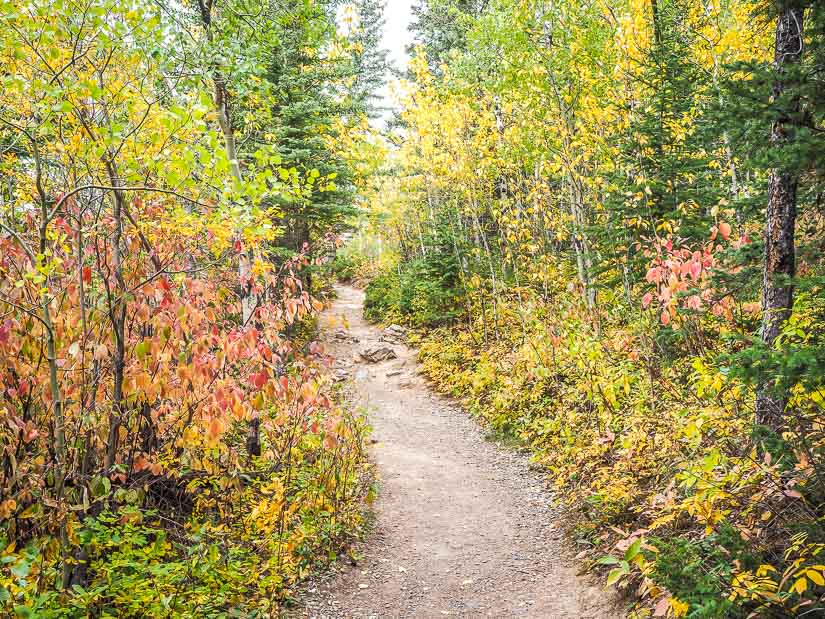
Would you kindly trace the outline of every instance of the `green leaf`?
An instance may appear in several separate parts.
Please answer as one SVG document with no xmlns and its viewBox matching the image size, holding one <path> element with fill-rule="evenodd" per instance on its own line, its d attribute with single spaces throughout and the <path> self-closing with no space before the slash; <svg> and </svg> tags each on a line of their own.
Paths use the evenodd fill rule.
<svg viewBox="0 0 825 619">
<path fill-rule="evenodd" d="M 136 345 L 135 349 L 135 353 L 138 358 L 142 359 L 149 353 L 151 349 L 151 345 L 149 341 L 144 339 Z"/>
<path fill-rule="evenodd" d="M 614 584 L 623 576 L 627 573 L 623 568 L 613 568 L 608 575 L 606 585 L 610 586 Z"/>
<path fill-rule="evenodd" d="M 637 538 L 627 549 L 623 558 L 627 561 L 632 561 L 632 559 L 638 555 L 641 549 L 642 542 L 642 538 Z"/>
<path fill-rule="evenodd" d="M 34 503 L 24 510 L 18 517 L 24 519 L 36 517 L 42 515 L 43 511 L 41 503 Z"/>
<path fill-rule="evenodd" d="M 616 565 L 620 563 L 620 560 L 617 558 L 609 555 L 599 558 L 594 564 L 601 565 Z"/>
<path fill-rule="evenodd" d="M 18 605 L 14 607 L 14 611 L 17 617 L 25 618 L 34 617 L 32 609 L 22 605 Z"/>
<path fill-rule="evenodd" d="M 14 565 L 10 569 L 11 573 L 19 579 L 25 579 L 30 572 L 31 567 L 29 563 L 26 561 L 21 560 Z"/>
<path fill-rule="evenodd" d="M 108 495 L 111 489 L 111 482 L 107 477 L 101 476 L 95 476 L 90 483 L 90 489 L 94 497 L 99 497 Z"/>
</svg>

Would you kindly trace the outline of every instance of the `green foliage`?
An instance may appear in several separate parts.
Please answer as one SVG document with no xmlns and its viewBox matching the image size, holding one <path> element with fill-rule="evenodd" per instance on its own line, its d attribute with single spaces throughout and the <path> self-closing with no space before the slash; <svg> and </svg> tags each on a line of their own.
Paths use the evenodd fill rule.
<svg viewBox="0 0 825 619">
<path fill-rule="evenodd" d="M 400 302 L 400 281 L 395 271 L 381 274 L 370 280 L 365 289 L 365 296 L 364 313 L 367 320 L 374 322 L 389 322 L 399 310 Z"/>
<path fill-rule="evenodd" d="M 341 442 L 336 449 L 348 452 L 355 468 L 339 467 L 336 456 L 326 452 L 319 438 L 304 434 L 292 448 L 295 461 L 274 474 L 264 460 L 232 483 L 220 478 L 192 477 L 185 490 L 178 484 L 178 502 L 194 501 L 194 510 L 186 522 L 170 521 L 171 510 L 162 513 L 141 501 L 139 492 L 128 491 L 133 503 L 116 506 L 72 524 L 68 534 L 77 581 L 63 592 L 57 587 L 42 590 L 42 584 L 61 582 L 63 564 L 54 538 L 39 537 L 17 552 L 13 540 L 0 538 L 5 550 L 0 558 L 0 608 L 23 617 L 192 617 L 261 616 L 275 612 L 302 578 L 337 552 L 363 525 L 360 500 L 365 497 L 373 481 L 359 459 L 366 430 L 363 418 L 348 418 L 341 439 L 348 434 L 357 444 Z M 225 488 L 239 485 L 243 488 L 228 495 Z M 113 496 L 123 499 L 128 492 L 121 488 Z"/>
<path fill-rule="evenodd" d="M 739 609 L 727 598 L 728 590 L 736 564 L 747 569 L 755 568 L 760 563 L 748 552 L 748 544 L 730 524 L 723 524 L 717 533 L 696 540 L 681 538 L 654 538 L 649 541 L 656 548 L 653 578 L 664 586 L 680 600 L 689 604 L 690 610 L 686 616 L 693 619 L 713 619 L 719 617 L 742 617 L 745 613 Z"/>
<path fill-rule="evenodd" d="M 415 327 L 433 327 L 452 322 L 461 317 L 460 294 L 456 287 L 457 265 L 447 257 L 436 257 L 415 260 L 399 267 L 400 275 L 396 272 L 387 272 L 371 280 L 366 287 L 365 315 L 368 320 L 385 322 L 398 319 Z"/>
<path fill-rule="evenodd" d="M 273 200 L 283 213 L 281 223 L 284 229 L 277 243 L 294 252 L 300 252 L 304 243 L 314 243 L 330 232 L 339 233 L 348 227 L 348 219 L 354 212 L 355 190 L 351 165 L 333 146 L 342 129 L 341 124 L 353 110 L 338 101 L 332 85 L 346 78 L 352 71 L 346 56 L 336 61 L 330 60 L 319 53 L 319 49 L 336 41 L 335 25 L 329 14 L 329 7 L 322 3 L 299 5 L 299 10 L 290 18 L 279 24 L 279 31 L 273 35 L 277 47 L 267 58 L 266 84 L 275 95 L 270 113 L 272 121 L 263 125 L 256 115 L 253 130 L 257 139 L 275 139 L 283 168 L 296 170 L 296 174 L 307 180 L 301 197 L 277 197 Z"/>
<path fill-rule="evenodd" d="M 354 253 L 338 253 L 330 264 L 331 273 L 335 276 L 338 281 L 349 283 L 353 282 L 359 274 L 366 262 L 364 257 Z"/>
<path fill-rule="evenodd" d="M 417 0 L 412 9 L 414 20 L 410 28 L 415 34 L 417 39 L 427 50 L 429 63 L 434 72 L 440 71 L 440 65 L 465 47 L 467 32 L 472 27 L 472 18 L 479 14 L 479 5 L 471 0 Z"/>
<path fill-rule="evenodd" d="M 381 0 L 355 0 L 353 5 L 357 13 L 357 25 L 352 39 L 355 47 L 355 52 L 352 57 L 352 66 L 353 80 L 349 92 L 352 107 L 358 113 L 366 114 L 369 118 L 376 118 L 384 111 L 379 104 L 379 93 L 387 80 L 390 67 L 387 59 L 388 51 L 381 47 L 383 30 L 385 24 L 384 11 L 387 5 Z"/>
<path fill-rule="evenodd" d="M 433 327 L 444 323 L 453 321 L 460 316 L 460 300 L 455 286 L 457 271 L 454 261 L 448 258 L 431 260 L 425 259 L 412 261 L 401 271 L 398 309 L 402 316 L 406 317 L 413 326 Z"/>
<path fill-rule="evenodd" d="M 639 76 L 644 104 L 628 102 L 620 114 L 628 119 L 627 128 L 618 135 L 618 160 L 611 179 L 618 190 L 609 192 L 606 197 L 608 219 L 593 226 L 590 233 L 600 241 L 600 245 L 627 265 L 624 276 L 637 280 L 644 276 L 649 262 L 639 247 L 663 231 L 687 238 L 702 238 L 710 227 L 708 215 L 696 206 L 725 204 L 734 198 L 726 174 L 720 174 L 716 153 L 730 149 L 730 139 L 710 112 L 717 107 L 720 94 L 716 78 L 704 80 L 704 69 L 690 51 L 698 45 L 695 27 L 688 18 L 690 7 L 682 2 L 663 2 L 658 5 L 654 38 Z M 603 285 L 615 284 L 621 273 L 616 272 L 611 261 L 605 261 L 601 267 Z"/>
</svg>

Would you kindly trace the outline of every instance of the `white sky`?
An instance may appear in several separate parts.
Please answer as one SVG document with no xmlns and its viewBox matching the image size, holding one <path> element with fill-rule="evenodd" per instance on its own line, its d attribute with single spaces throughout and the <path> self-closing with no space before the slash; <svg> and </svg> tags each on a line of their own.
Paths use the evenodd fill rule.
<svg viewBox="0 0 825 619">
<path fill-rule="evenodd" d="M 404 69 L 409 58 L 405 51 L 405 47 L 412 41 L 412 34 L 407 30 L 412 20 L 412 0 L 386 0 L 385 13 L 385 24 L 383 36 L 383 47 L 390 51 L 389 58 L 399 69 Z"/>
<path fill-rule="evenodd" d="M 408 28 L 412 20 L 412 6 L 413 0 L 386 0 L 384 13 L 385 17 L 385 23 L 382 42 L 382 47 L 389 51 L 388 59 L 395 68 L 405 70 L 409 58 L 405 49 L 412 41 L 413 37 Z M 380 93 L 384 99 L 385 105 L 390 106 L 392 102 L 389 96 L 389 89 L 386 85 Z M 396 78 L 387 75 L 388 84 Z M 390 115 L 388 112 L 383 120 L 388 119 Z"/>
<path fill-rule="evenodd" d="M 381 41 L 381 47 L 388 51 L 388 61 L 393 68 L 403 71 L 407 68 L 409 57 L 405 50 L 414 38 L 408 28 L 412 20 L 412 4 L 414 0 L 385 0 L 384 17 L 385 21 Z M 345 4 L 338 7 L 337 23 L 342 34 L 346 35 L 352 27 L 354 4 Z M 391 84 L 397 80 L 389 71 L 385 78 L 385 84 L 376 95 L 380 96 L 382 107 L 395 108 L 391 95 Z M 392 116 L 392 110 L 388 110 L 384 115 L 375 121 L 381 129 Z M 355 22 L 357 28 L 357 16 Z"/>
</svg>

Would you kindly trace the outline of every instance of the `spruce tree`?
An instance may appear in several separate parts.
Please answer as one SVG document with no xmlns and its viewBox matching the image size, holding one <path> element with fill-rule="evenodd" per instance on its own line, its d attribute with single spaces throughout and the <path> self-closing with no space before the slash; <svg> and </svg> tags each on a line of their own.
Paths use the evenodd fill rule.
<svg viewBox="0 0 825 619">
<path fill-rule="evenodd" d="M 353 82 L 350 91 L 351 103 L 356 114 L 364 114 L 373 119 L 381 115 L 386 110 L 381 101 L 380 91 L 385 84 L 389 70 L 389 64 L 387 59 L 388 51 L 382 47 L 382 35 L 385 24 L 384 11 L 386 6 L 384 0 L 357 0 L 355 4 L 359 19 L 359 24 L 352 38 L 355 48 L 352 63 Z"/>
<path fill-rule="evenodd" d="M 336 83 L 346 76 L 348 69 L 345 62 L 331 62 L 317 53 L 334 35 L 333 12 L 321 6 L 306 7 L 304 15 L 291 17 L 283 21 L 277 48 L 271 56 L 266 77 L 275 95 L 275 103 L 271 111 L 274 124 L 263 129 L 273 135 L 285 169 L 295 168 L 303 182 L 309 184 L 303 196 L 279 200 L 278 205 L 284 214 L 280 224 L 284 230 L 278 244 L 290 251 L 300 251 L 304 243 L 314 243 L 323 233 L 342 231 L 347 225 L 347 217 L 353 213 L 354 194 L 351 181 L 352 175 L 346 163 L 329 148 L 327 138 L 334 133 L 335 120 L 347 117 L 350 108 L 337 101 L 329 84 Z"/>
</svg>

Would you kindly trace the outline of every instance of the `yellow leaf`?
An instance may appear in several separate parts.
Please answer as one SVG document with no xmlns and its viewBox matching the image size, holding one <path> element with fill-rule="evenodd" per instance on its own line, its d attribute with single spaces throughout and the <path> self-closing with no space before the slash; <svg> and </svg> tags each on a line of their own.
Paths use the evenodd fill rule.
<svg viewBox="0 0 825 619">
<path fill-rule="evenodd" d="M 673 617 L 681 617 L 686 616 L 690 606 L 686 603 L 681 601 L 674 597 L 670 599 L 670 606 L 673 612 Z"/>
<path fill-rule="evenodd" d="M 817 585 L 820 586 L 825 586 L 825 579 L 820 572 L 809 568 L 806 572 L 807 577 Z"/>
</svg>

